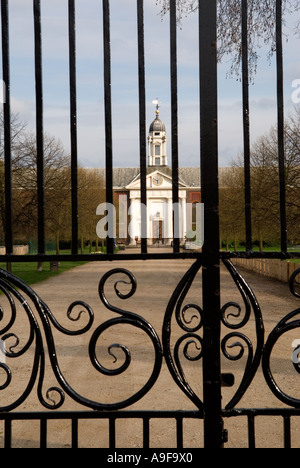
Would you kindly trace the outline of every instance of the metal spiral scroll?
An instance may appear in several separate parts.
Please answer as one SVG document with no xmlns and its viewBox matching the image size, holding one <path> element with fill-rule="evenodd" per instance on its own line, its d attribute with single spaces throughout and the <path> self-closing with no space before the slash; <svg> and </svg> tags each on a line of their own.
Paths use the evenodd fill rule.
<svg viewBox="0 0 300 468">
<path fill-rule="evenodd" d="M 300 408 L 300 399 L 292 397 L 284 392 L 277 383 L 271 370 L 272 351 L 280 338 L 286 333 L 292 330 L 300 328 L 300 308 L 299 308 L 289 314 L 281 320 L 271 333 L 266 343 L 263 358 L 263 370 L 266 381 L 274 395 L 280 400 L 291 407 Z M 300 268 L 292 274 L 290 281 L 290 288 L 291 292 L 295 297 L 300 298 Z M 291 363 L 297 373 L 300 374 L 300 363 L 299 359 L 300 347 L 298 344 L 293 353 Z"/>
<path fill-rule="evenodd" d="M 230 302 L 224 305 L 221 310 L 221 319 L 225 327 L 233 331 L 224 337 L 221 343 L 221 349 L 225 357 L 232 362 L 236 362 L 242 358 L 247 350 L 248 356 L 243 378 L 234 396 L 226 407 L 227 410 L 232 409 L 237 405 L 245 394 L 255 376 L 260 364 L 263 352 L 264 340 L 264 327 L 261 310 L 258 302 L 252 290 L 248 284 L 229 259 L 223 261 L 235 283 L 242 297 L 244 304 L 244 313 L 241 306 L 235 302 Z M 256 336 L 256 349 L 254 350 L 252 342 L 250 338 L 240 331 L 249 321 L 251 316 L 252 310 L 255 318 Z M 233 355 L 230 351 L 234 349 L 239 349 L 238 354 Z M 231 318 L 239 319 L 238 323 L 231 322 Z M 228 344 L 235 340 L 233 344 Z"/>
<path fill-rule="evenodd" d="M 66 393 L 75 401 L 86 407 L 96 410 L 115 410 L 123 408 L 132 404 L 144 396 L 155 383 L 160 372 L 162 361 L 162 351 L 159 339 L 150 324 L 137 315 L 116 308 L 109 304 L 104 293 L 105 282 L 112 276 L 121 273 L 126 275 L 129 279 L 131 287 L 129 294 L 124 295 L 119 292 L 118 285 L 121 281 L 115 282 L 115 290 L 120 299 L 127 299 L 135 293 L 136 287 L 136 281 L 132 274 L 125 270 L 113 270 L 102 278 L 99 288 L 100 298 L 107 308 L 121 315 L 121 317 L 113 319 L 99 326 L 94 333 L 89 345 L 90 357 L 92 363 L 98 371 L 105 375 L 118 375 L 127 369 L 131 361 L 129 350 L 124 345 L 114 344 L 109 347 L 108 352 L 116 359 L 112 350 L 118 348 L 122 349 L 125 355 L 125 363 L 116 370 L 105 369 L 99 362 L 96 356 L 96 345 L 103 332 L 114 325 L 122 323 L 134 326 L 144 331 L 151 338 L 155 351 L 155 361 L 152 375 L 144 387 L 134 395 L 123 402 L 112 404 L 104 404 L 100 402 L 90 400 L 79 394 L 68 384 L 59 366 L 51 326 L 53 326 L 63 334 L 71 336 L 78 336 L 88 332 L 94 323 L 94 314 L 89 305 L 81 301 L 77 301 L 71 304 L 67 312 L 68 319 L 76 323 L 82 320 L 83 313 L 88 314 L 87 323 L 81 329 L 74 331 L 68 330 L 60 325 L 47 306 L 32 289 L 21 280 L 4 270 L 0 270 L 0 289 L 6 297 L 10 306 L 10 317 L 7 325 L 0 330 L 2 352 L 6 358 L 16 359 L 22 356 L 33 347 L 34 351 L 33 363 L 28 383 L 22 394 L 11 404 L 1 407 L 1 393 L 0 397 L 0 412 L 7 412 L 16 409 L 29 397 L 37 381 L 37 392 L 40 403 L 49 410 L 57 410 L 63 405 Z M 20 309 L 26 314 L 29 324 L 29 336 L 25 345 L 19 350 L 21 340 L 13 331 L 17 316 L 21 314 Z M 59 386 L 53 386 L 43 392 L 45 373 L 45 359 L 47 351 L 53 372 Z M 12 371 L 6 363 L 0 363 L 1 391 L 9 388 L 13 380 Z M 2 307 L 0 307 L 0 323 L 4 319 L 5 313 Z M 80 305 L 81 312 L 74 317 L 74 309 Z"/>
<path fill-rule="evenodd" d="M 142 389 L 125 401 L 114 405 L 108 405 L 106 409 L 119 409 L 127 407 L 141 399 L 153 387 L 159 376 L 162 364 L 162 350 L 160 341 L 157 334 L 149 322 L 140 316 L 131 312 L 125 311 L 114 306 L 108 301 L 104 291 L 107 281 L 113 276 L 122 274 L 127 276 L 129 281 L 121 280 L 115 282 L 114 289 L 118 297 L 123 300 L 128 299 L 134 295 L 137 287 L 136 280 L 133 274 L 127 270 L 119 268 L 110 271 L 102 277 L 99 286 L 99 292 L 100 298 L 106 308 L 120 315 L 119 317 L 109 320 L 98 327 L 94 333 L 90 342 L 89 349 L 90 358 L 93 365 L 98 371 L 105 375 L 114 376 L 121 374 L 126 371 L 131 362 L 131 355 L 130 351 L 125 345 L 117 344 L 112 344 L 108 349 L 108 353 L 117 361 L 117 359 L 111 350 L 116 349 L 120 349 L 124 352 L 125 362 L 118 368 L 113 370 L 105 368 L 98 360 L 96 354 L 96 346 L 104 331 L 119 324 L 125 324 L 140 329 L 148 335 L 152 342 L 154 348 L 155 354 L 154 364 L 152 373 L 149 379 Z M 121 293 L 118 287 L 119 283 L 131 286 L 129 293 L 125 294 Z"/>
<path fill-rule="evenodd" d="M 164 356 L 171 375 L 178 386 L 199 409 L 203 410 L 203 403 L 191 387 L 186 378 L 180 359 L 180 349 L 183 345 L 183 355 L 187 360 L 196 362 L 202 358 L 203 340 L 198 333 L 203 326 L 202 322 L 203 314 L 202 310 L 197 304 L 188 304 L 183 307 L 184 302 L 194 280 L 202 265 L 199 258 L 193 265 L 184 276 L 173 293 L 166 310 L 162 334 L 163 338 Z M 185 333 L 176 343 L 174 347 L 171 346 L 172 318 L 175 312 L 176 323 Z M 196 349 L 197 353 L 194 357 L 190 353 L 191 348 Z"/>
<path fill-rule="evenodd" d="M 291 292 L 296 298 L 300 298 L 300 269 L 297 269 L 291 276 L 289 284 Z"/>
<path fill-rule="evenodd" d="M 81 330 L 70 331 L 60 325 L 51 313 L 48 307 L 28 285 L 8 272 L 0 269 L 0 289 L 7 299 L 10 306 L 11 317 L 8 324 L 0 330 L 2 354 L 9 359 L 16 359 L 25 355 L 28 350 L 33 349 L 34 353 L 32 369 L 27 386 L 17 400 L 6 406 L 0 405 L 0 412 L 12 411 L 21 405 L 28 398 L 37 380 L 37 394 L 40 402 L 46 409 L 55 410 L 61 407 L 65 400 L 65 394 L 62 388 L 68 393 L 73 393 L 64 378 L 58 364 L 55 346 L 51 328 L 51 323 L 61 332 L 70 336 L 81 335 L 90 329 L 94 320 L 93 312 L 88 305 L 83 302 L 74 302 L 67 311 L 68 318 L 73 321 L 79 321 L 82 313 L 74 318 L 72 314 L 74 307 L 79 306 L 88 313 L 88 322 Z M 17 316 L 21 316 L 22 310 L 29 321 L 29 336 L 27 342 L 19 349 L 21 339 L 12 331 L 16 322 Z M 46 348 L 48 348 L 48 354 L 55 377 L 61 387 L 54 386 L 46 390 L 45 397 L 43 390 L 45 374 L 45 364 Z M 7 377 L 5 383 L 1 385 L 0 390 L 5 390 L 12 384 L 13 376 L 10 367 L 5 363 L 0 363 L 0 371 L 4 371 Z M 5 312 L 1 306 L 0 323 L 5 318 Z M 33 312 L 32 304 L 36 310 L 37 315 Z M 44 331 L 46 343 L 44 341 L 42 330 Z M 43 325 L 41 330 L 40 323 Z"/>
<path fill-rule="evenodd" d="M 221 310 L 221 320 L 224 326 L 233 331 L 225 335 L 221 342 L 221 350 L 226 358 L 233 362 L 240 360 L 247 352 L 248 356 L 243 378 L 234 396 L 225 408 L 230 409 L 235 407 L 245 394 L 255 376 L 260 364 L 263 351 L 264 339 L 264 327 L 260 307 L 252 290 L 231 262 L 224 259 L 224 264 L 230 273 L 243 299 L 244 309 L 236 302 L 226 303 Z M 198 333 L 203 327 L 203 312 L 198 305 L 190 304 L 183 306 L 188 292 L 195 278 L 201 267 L 201 259 L 199 259 L 190 269 L 182 279 L 174 292 L 167 308 L 163 330 L 163 337 L 164 355 L 170 372 L 174 380 L 181 389 L 199 409 L 203 409 L 203 402 L 191 387 L 186 378 L 180 358 L 179 348 L 185 343 L 182 354 L 188 360 L 199 361 L 203 355 L 203 339 Z M 256 347 L 255 351 L 251 339 L 240 331 L 249 321 L 253 311 L 256 329 Z M 183 336 L 179 338 L 174 347 L 171 346 L 172 320 L 173 315 L 176 319 L 177 324 L 184 332 Z M 193 358 L 188 351 L 192 348 L 197 350 L 197 355 Z M 237 349 L 238 353 L 232 354 L 232 349 Z M 185 314 L 190 310 L 189 317 Z M 235 323 L 230 319 L 235 318 Z"/>
</svg>

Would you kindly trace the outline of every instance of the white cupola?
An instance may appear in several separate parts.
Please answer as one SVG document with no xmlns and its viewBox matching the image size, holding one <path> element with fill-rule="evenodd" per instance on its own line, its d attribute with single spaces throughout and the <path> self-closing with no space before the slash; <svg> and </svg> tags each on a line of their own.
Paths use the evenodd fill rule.
<svg viewBox="0 0 300 468">
<path fill-rule="evenodd" d="M 159 109 L 160 107 L 157 99 L 154 103 L 156 104 L 156 116 L 155 120 L 151 123 L 149 131 L 148 141 L 149 147 L 149 154 L 148 167 L 160 167 L 168 165 L 167 158 L 167 145 L 166 128 L 164 124 L 159 117 L 160 112 Z"/>
</svg>

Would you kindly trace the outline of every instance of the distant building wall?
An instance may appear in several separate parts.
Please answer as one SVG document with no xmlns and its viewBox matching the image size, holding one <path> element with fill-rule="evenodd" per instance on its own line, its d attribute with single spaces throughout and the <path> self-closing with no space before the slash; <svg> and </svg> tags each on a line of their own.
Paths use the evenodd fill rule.
<svg viewBox="0 0 300 468">
<path fill-rule="evenodd" d="M 266 277 L 276 279 L 283 282 L 288 283 L 293 272 L 300 268 L 300 264 L 287 261 L 264 259 L 234 259 L 233 262 L 236 266 L 240 266 L 248 270 L 259 274 Z"/>
<path fill-rule="evenodd" d="M 13 246 L 13 254 L 16 255 L 27 255 L 29 252 L 29 246 L 27 245 L 15 245 L 17 246 Z M 0 247 L 0 255 L 6 255 L 6 248 L 4 247 Z"/>
</svg>

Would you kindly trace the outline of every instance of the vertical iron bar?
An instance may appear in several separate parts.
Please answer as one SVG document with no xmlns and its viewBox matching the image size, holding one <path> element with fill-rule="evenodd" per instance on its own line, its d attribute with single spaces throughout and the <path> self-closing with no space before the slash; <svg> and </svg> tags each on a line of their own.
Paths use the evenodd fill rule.
<svg viewBox="0 0 300 468">
<path fill-rule="evenodd" d="M 103 27 L 104 49 L 104 93 L 105 115 L 105 127 L 106 149 L 106 204 L 112 206 L 113 204 L 113 152 L 112 129 L 112 110 L 111 87 L 111 57 L 110 34 L 110 7 L 109 0 L 103 0 Z M 113 254 L 114 250 L 114 239 L 107 237 L 107 254 Z M 112 218 L 112 210 L 108 210 L 108 222 L 112 226 L 114 222 Z"/>
<path fill-rule="evenodd" d="M 5 85 L 5 100 L 3 113 L 4 119 L 4 160 L 5 166 L 4 170 L 5 180 L 5 234 L 6 254 L 9 255 L 13 253 L 13 243 L 12 220 L 12 165 L 11 142 L 11 112 L 10 89 L 10 64 L 9 41 L 9 17 L 8 0 L 1 0 L 1 7 L 2 33 L 2 56 L 3 78 Z"/>
<path fill-rule="evenodd" d="M 285 418 L 284 416 L 284 448 L 287 449 L 291 449 L 291 420 L 290 416 L 286 416 Z"/>
<path fill-rule="evenodd" d="M 248 418 L 248 433 L 249 449 L 254 449 L 256 448 L 255 433 L 255 419 L 254 415 L 249 415 Z"/>
<path fill-rule="evenodd" d="M 4 444 L 4 448 L 7 449 L 11 449 L 12 435 L 12 420 L 10 419 L 5 419 L 5 427 Z"/>
<path fill-rule="evenodd" d="M 70 125 L 71 147 L 71 192 L 72 214 L 72 254 L 78 254 L 78 155 L 77 132 L 77 94 L 76 71 L 76 25 L 75 4 L 75 0 L 69 0 L 69 64 L 70 86 Z"/>
<path fill-rule="evenodd" d="M 114 449 L 116 446 L 116 422 L 115 418 L 111 417 L 109 420 L 109 447 L 110 449 Z"/>
<path fill-rule="evenodd" d="M 204 442 L 206 448 L 222 448 L 222 434 L 223 426 L 221 414 L 221 380 L 220 357 L 220 270 L 219 247 L 219 222 L 218 167 L 218 108 L 217 77 L 217 0 L 200 0 L 199 6 L 200 71 L 200 113 L 201 135 L 201 177 L 202 195 L 205 213 L 205 241 L 202 254 L 203 264 L 203 319 L 204 335 L 203 358 L 204 425 Z"/>
<path fill-rule="evenodd" d="M 183 419 L 182 417 L 178 417 L 176 420 L 177 424 L 177 449 L 182 449 L 183 447 Z"/>
<path fill-rule="evenodd" d="M 149 423 L 150 425 L 150 420 L 148 417 L 144 417 L 143 420 L 143 449 L 149 449 L 150 445 L 150 430 Z"/>
<path fill-rule="evenodd" d="M 42 449 L 46 449 L 47 447 L 47 419 L 43 418 L 41 418 L 40 423 L 40 448 Z"/>
<path fill-rule="evenodd" d="M 171 115 L 172 137 L 172 180 L 173 202 L 173 237 L 174 235 L 173 245 L 174 253 L 179 253 L 180 249 L 179 214 L 180 214 L 179 205 L 179 167 L 178 144 L 178 87 L 177 64 L 177 17 L 176 0 L 170 0 L 170 45 L 171 55 L 170 59 L 171 63 Z"/>
<path fill-rule="evenodd" d="M 146 144 L 146 100 L 145 77 L 145 54 L 144 31 L 144 0 L 137 0 L 138 33 L 138 56 L 139 66 L 138 64 L 139 72 L 139 117 L 140 151 L 140 165 L 141 201 L 142 207 L 147 205 L 147 192 L 146 179 L 147 175 L 146 152 L 147 145 Z M 147 253 L 147 215 L 145 209 L 141 208 L 141 253 Z"/>
<path fill-rule="evenodd" d="M 283 12 L 282 0 L 276 0 L 276 45 L 277 67 L 277 95 L 278 117 L 278 147 L 279 169 L 280 202 L 281 232 L 281 248 L 282 252 L 287 252 L 287 226 L 286 203 L 286 192 L 285 169 L 284 122 L 284 99 L 283 82 L 284 78 L 283 71 L 283 49 L 282 26 L 282 10 Z"/>
<path fill-rule="evenodd" d="M 72 449 L 78 449 L 78 419 L 73 418 L 72 421 Z"/>
<path fill-rule="evenodd" d="M 40 0 L 33 0 L 34 18 L 34 32 L 35 54 L 35 77 L 36 99 L 36 139 L 37 161 L 37 185 L 38 207 L 38 254 L 45 254 L 45 205 L 44 182 L 44 139 L 43 116 L 43 89 L 42 66 L 42 42 L 41 19 L 41 9 Z"/>
<path fill-rule="evenodd" d="M 248 0 L 242 0 L 242 72 L 243 94 L 243 121 L 244 143 L 244 163 L 245 185 L 245 215 L 246 237 L 246 247 L 247 251 L 252 251 L 252 232 L 251 209 L 251 177 L 250 130 L 249 96 L 249 65 L 248 42 Z"/>
</svg>

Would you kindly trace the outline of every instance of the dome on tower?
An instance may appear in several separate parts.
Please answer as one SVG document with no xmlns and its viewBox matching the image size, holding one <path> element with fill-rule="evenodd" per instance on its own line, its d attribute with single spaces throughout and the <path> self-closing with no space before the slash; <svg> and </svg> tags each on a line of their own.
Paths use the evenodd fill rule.
<svg viewBox="0 0 300 468">
<path fill-rule="evenodd" d="M 151 123 L 149 131 L 150 133 L 155 132 L 166 132 L 166 128 L 164 123 L 160 120 L 158 114 L 156 118 L 152 123 Z"/>
<path fill-rule="evenodd" d="M 148 166 L 151 167 L 158 166 L 163 167 L 168 166 L 167 157 L 167 142 L 166 127 L 164 123 L 160 120 L 159 115 L 159 104 L 158 99 L 152 103 L 156 105 L 156 116 L 155 120 L 151 124 L 149 130 L 148 142 L 149 146 L 149 159 Z"/>
</svg>

